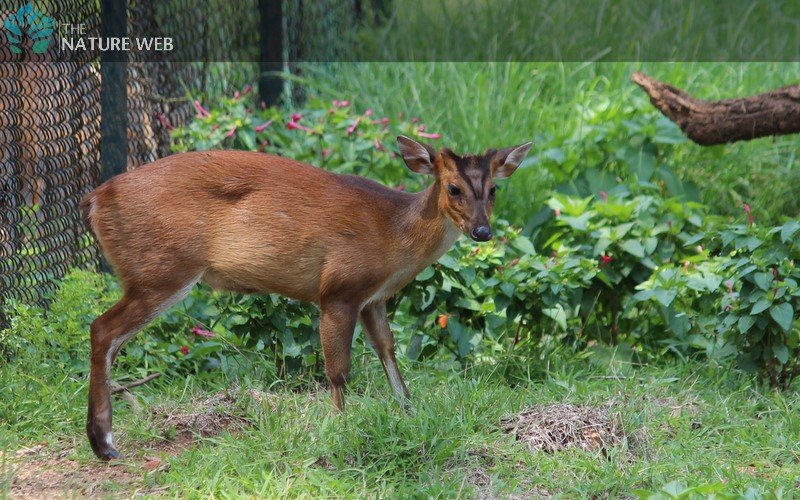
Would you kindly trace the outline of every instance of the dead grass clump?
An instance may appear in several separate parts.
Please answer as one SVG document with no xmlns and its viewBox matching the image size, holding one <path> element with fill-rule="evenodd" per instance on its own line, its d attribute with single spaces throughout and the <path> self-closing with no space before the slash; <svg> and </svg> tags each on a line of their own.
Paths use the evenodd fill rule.
<svg viewBox="0 0 800 500">
<path fill-rule="evenodd" d="M 235 431 L 243 429 L 251 424 L 247 419 L 245 410 L 249 404 L 254 403 L 261 405 L 268 404 L 268 398 L 266 394 L 256 389 L 249 389 L 243 392 L 237 389 L 230 389 L 202 398 L 195 398 L 187 410 L 182 410 L 170 405 L 157 405 L 152 407 L 150 411 L 152 418 L 163 431 L 165 435 L 175 434 L 175 440 L 196 435 L 203 437 L 213 436 L 225 431 Z"/>
<path fill-rule="evenodd" d="M 610 406 L 579 406 L 568 404 L 535 405 L 515 415 L 506 417 L 501 420 L 501 426 L 504 432 L 514 435 L 518 441 L 526 443 L 533 450 L 541 450 L 550 453 L 571 448 L 576 448 L 586 451 L 606 451 L 623 444 L 625 436 L 619 419 L 611 415 Z"/>
</svg>

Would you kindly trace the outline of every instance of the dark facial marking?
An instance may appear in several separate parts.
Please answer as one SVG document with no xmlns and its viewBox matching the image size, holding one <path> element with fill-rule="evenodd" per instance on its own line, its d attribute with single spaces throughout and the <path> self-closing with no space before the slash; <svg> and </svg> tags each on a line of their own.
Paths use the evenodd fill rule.
<svg viewBox="0 0 800 500">
<path fill-rule="evenodd" d="M 460 157 L 453 157 L 458 173 L 469 187 L 477 200 L 482 200 L 487 179 L 490 174 L 490 167 L 485 158 L 468 155 Z"/>
</svg>

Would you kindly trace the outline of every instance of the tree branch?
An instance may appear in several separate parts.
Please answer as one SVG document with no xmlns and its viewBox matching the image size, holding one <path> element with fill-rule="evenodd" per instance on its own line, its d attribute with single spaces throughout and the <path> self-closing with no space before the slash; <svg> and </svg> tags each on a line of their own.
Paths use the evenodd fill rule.
<svg viewBox="0 0 800 500">
<path fill-rule="evenodd" d="M 793 85 L 762 94 L 742 98 L 708 101 L 697 99 L 677 88 L 639 72 L 634 72 L 631 79 L 649 95 L 651 103 L 667 117 L 676 123 L 689 138 L 696 143 L 704 146 L 734 142 L 768 136 L 793 134 L 800 132 L 800 85 Z"/>
</svg>

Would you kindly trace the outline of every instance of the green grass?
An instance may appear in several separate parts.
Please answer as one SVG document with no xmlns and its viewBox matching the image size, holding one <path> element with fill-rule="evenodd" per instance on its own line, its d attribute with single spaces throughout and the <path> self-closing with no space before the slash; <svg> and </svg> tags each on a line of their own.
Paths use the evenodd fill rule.
<svg viewBox="0 0 800 500">
<path fill-rule="evenodd" d="M 352 56 L 356 60 L 409 61 L 415 60 L 458 61 L 483 61 L 692 60 L 722 61 L 797 60 L 798 26 L 790 20 L 798 17 L 798 4 L 784 0 L 758 4 L 736 0 L 719 7 L 700 0 L 635 2 L 627 0 L 596 2 L 561 1 L 410 0 L 394 3 L 382 25 L 358 32 Z"/>
<path fill-rule="evenodd" d="M 456 369 L 436 358 L 424 363 L 409 362 L 399 345 L 400 366 L 411 389 L 415 410 L 408 414 L 394 402 L 377 358 L 359 341 L 355 346 L 345 416 L 335 416 L 327 390 L 306 378 L 275 381 L 271 361 L 238 355 L 239 346 L 230 346 L 224 354 L 252 365 L 234 377 L 219 368 L 184 377 L 168 364 L 163 377 L 133 390 L 142 409 L 133 409 L 123 400 L 115 400 L 115 436 L 125 459 L 108 465 L 95 459 L 85 436 L 87 385 L 88 326 L 113 282 L 90 272 L 75 272 L 59 288 L 47 316 L 40 308 L 17 307 L 11 329 L 4 332 L 0 384 L 0 496 L 130 496 L 137 494 L 187 498 L 289 497 L 294 498 L 430 497 L 459 498 L 524 496 L 569 498 L 630 497 L 637 489 L 653 492 L 676 480 L 694 487 L 704 486 L 733 495 L 756 492 L 751 498 L 772 498 L 781 491 L 789 499 L 800 482 L 800 400 L 795 392 L 778 393 L 756 384 L 754 378 L 708 360 L 684 362 L 655 355 L 656 365 L 632 366 L 605 356 L 555 346 L 533 359 L 511 352 L 478 357 L 469 369 Z M 533 450 L 502 430 L 501 420 L 534 405 L 567 404 L 607 407 L 610 418 L 622 432 L 620 443 L 587 451 L 573 447 L 551 453 Z M 141 335 L 125 348 L 112 377 L 120 382 L 143 376 L 146 361 L 133 355 L 147 345 L 151 360 L 169 356 L 168 343 L 154 341 L 156 335 Z M 220 430 L 204 437 L 183 434 L 182 428 L 197 419 L 218 424 L 239 417 L 248 423 L 238 430 Z M 222 391 L 235 395 L 220 404 L 207 401 Z M 252 389 L 260 391 L 260 399 L 252 398 Z"/>
<path fill-rule="evenodd" d="M 409 415 L 393 402 L 377 360 L 368 353 L 356 354 L 354 376 L 349 387 L 347 414 L 336 417 L 325 389 L 289 390 L 280 386 L 264 389 L 257 380 L 240 381 L 240 403 L 222 409 L 225 413 L 244 417 L 252 424 L 241 431 L 200 438 L 177 454 L 163 453 L 166 430 L 163 410 L 154 418 L 150 408 L 157 405 L 171 414 L 207 411 L 196 402 L 233 384 L 223 378 L 169 377 L 135 390 L 145 408 L 136 414 L 122 401 L 115 402 L 115 432 L 126 459 L 121 463 L 135 478 L 125 484 L 105 483 L 106 492 L 157 491 L 167 497 L 310 497 L 314 498 L 409 497 L 505 497 L 511 495 L 555 495 L 563 498 L 622 497 L 638 489 L 653 491 L 676 479 L 692 485 L 716 485 L 728 493 L 783 491 L 790 498 L 800 481 L 798 433 L 800 429 L 800 402 L 796 394 L 781 394 L 756 387 L 749 377 L 718 367 L 695 363 L 640 367 L 621 377 L 608 366 L 560 358 L 550 360 L 546 377 L 511 386 L 490 364 L 464 372 L 443 372 L 424 365 L 404 366 L 416 409 Z M 5 365 L 0 375 L 4 388 L 4 403 L 16 409 L 17 420 L 3 420 L 0 443 L 7 461 L 18 449 L 45 442 L 44 454 L 64 454 L 85 468 L 97 467 L 83 433 L 87 381 L 34 366 Z M 500 420 L 530 406 L 553 403 L 606 406 L 625 432 L 623 444 L 601 451 L 584 451 L 574 448 L 552 453 L 531 450 L 500 429 Z M 266 402 L 247 404 L 244 387 L 265 391 Z M 142 463 L 158 456 L 169 465 L 147 474 Z M 2 488 L 9 494 L 12 477 L 7 472 Z M 109 473 L 101 466 L 93 474 Z"/>
</svg>

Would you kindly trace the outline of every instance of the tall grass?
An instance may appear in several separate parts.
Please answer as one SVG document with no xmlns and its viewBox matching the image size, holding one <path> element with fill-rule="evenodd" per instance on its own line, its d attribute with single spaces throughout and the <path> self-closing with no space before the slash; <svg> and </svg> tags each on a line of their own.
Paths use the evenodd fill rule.
<svg viewBox="0 0 800 500">
<path fill-rule="evenodd" d="M 641 90 L 629 80 L 632 72 L 638 69 L 707 100 L 756 94 L 800 81 L 800 63 L 556 63 L 504 63 L 408 62 L 404 63 L 345 63 L 307 64 L 302 68 L 311 94 L 327 99 L 349 99 L 361 111 L 370 108 L 382 116 L 420 116 L 429 131 L 441 132 L 443 138 L 435 143 L 463 152 L 479 152 L 485 148 L 512 145 L 533 139 L 535 148 L 530 155 L 576 155 L 581 158 L 585 150 L 587 129 L 612 122 L 619 122 L 639 116 L 654 122 L 661 117 Z M 739 217 L 741 204 L 748 202 L 761 222 L 773 222 L 800 212 L 800 166 L 796 154 L 798 140 L 795 135 L 704 148 L 688 141 L 662 147 L 662 160 L 686 179 L 700 185 L 704 201 L 717 213 Z M 505 184 L 498 206 L 499 214 L 519 222 L 537 212 L 562 173 L 535 166 L 521 169 Z M 578 171 L 593 166 L 593 158 L 579 159 Z M 626 137 L 616 137 L 621 147 L 625 145 Z"/>
<path fill-rule="evenodd" d="M 359 32 L 353 60 L 408 61 L 573 61 L 698 60 L 715 61 L 796 60 L 800 51 L 800 28 L 795 21 L 800 13 L 797 3 L 786 0 L 763 2 L 730 1 L 718 8 L 703 0 L 664 0 L 645 2 L 630 0 L 605 0 L 601 2 L 583 2 L 575 0 L 498 1 L 482 0 L 413 0 L 395 3 L 384 24 Z"/>
</svg>

